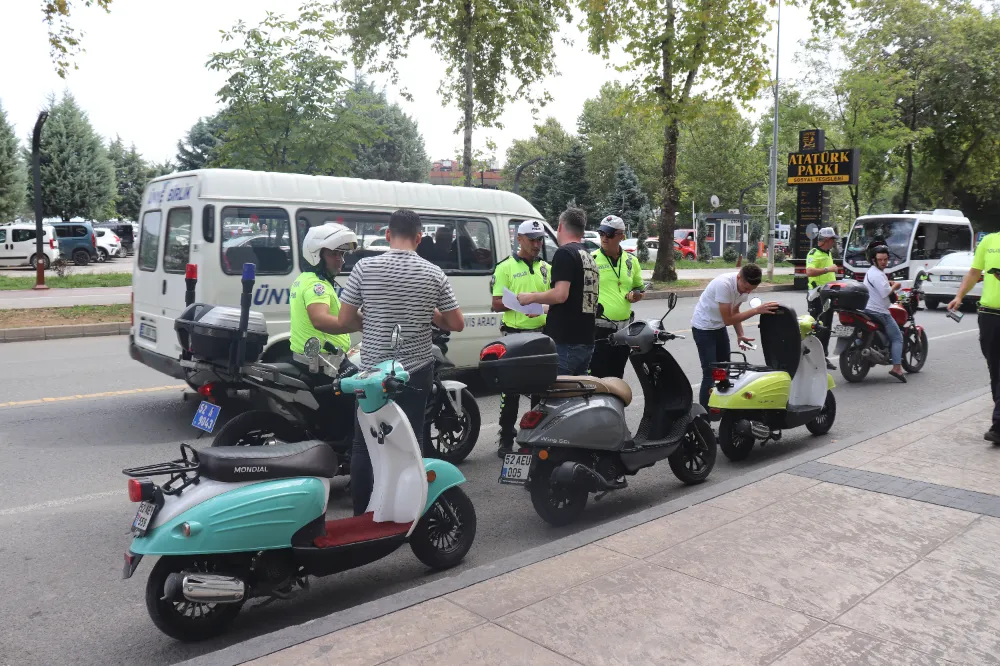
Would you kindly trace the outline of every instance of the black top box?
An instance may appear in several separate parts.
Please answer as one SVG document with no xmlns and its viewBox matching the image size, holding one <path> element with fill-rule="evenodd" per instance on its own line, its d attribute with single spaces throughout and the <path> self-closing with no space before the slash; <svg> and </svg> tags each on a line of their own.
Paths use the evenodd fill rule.
<svg viewBox="0 0 1000 666">
<path fill-rule="evenodd" d="M 558 374 L 558 357 L 554 343 L 550 337 L 540 333 L 519 333 L 502 337 L 485 346 L 480 355 L 479 369 L 488 386 L 504 392 L 527 394 L 542 392 L 555 382 Z"/>
<path fill-rule="evenodd" d="M 213 363 L 228 363 L 231 347 L 238 343 L 238 331 L 240 315 L 240 309 L 236 308 L 196 303 L 185 309 L 175 322 L 175 327 L 180 345 L 197 359 Z M 268 340 L 266 324 L 262 313 L 251 311 L 249 315 L 246 343 L 246 362 L 256 361 L 261 354 Z"/>
<path fill-rule="evenodd" d="M 869 296 L 868 290 L 865 284 L 852 280 L 834 281 L 821 287 L 820 296 L 825 301 L 829 300 L 833 309 L 840 310 L 862 310 L 866 307 Z"/>
</svg>

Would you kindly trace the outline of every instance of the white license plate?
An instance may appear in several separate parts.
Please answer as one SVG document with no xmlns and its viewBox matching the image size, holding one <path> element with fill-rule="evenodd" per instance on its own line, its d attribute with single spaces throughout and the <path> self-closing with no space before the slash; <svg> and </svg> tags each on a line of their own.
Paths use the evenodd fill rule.
<svg viewBox="0 0 1000 666">
<path fill-rule="evenodd" d="M 941 281 L 961 281 L 963 276 L 943 275 L 939 277 Z"/>
<path fill-rule="evenodd" d="M 144 323 L 140 323 L 139 332 L 139 337 L 155 343 L 157 340 L 157 333 L 155 325 Z"/>
<path fill-rule="evenodd" d="M 464 322 L 466 327 L 487 327 L 494 328 L 498 326 L 499 319 L 497 315 L 470 315 L 464 317 Z"/>
<path fill-rule="evenodd" d="M 140 505 L 132 525 L 132 529 L 135 534 L 139 536 L 144 536 L 148 528 L 152 518 L 156 510 L 156 506 L 154 502 L 144 501 Z"/>
<path fill-rule="evenodd" d="M 498 482 L 504 484 L 515 484 L 522 485 L 526 482 L 532 459 L 532 456 L 527 454 L 506 454 Z"/>
<path fill-rule="evenodd" d="M 852 326 L 839 324 L 835 325 L 831 328 L 831 335 L 835 337 L 848 337 L 852 336 L 854 332 L 854 327 Z"/>
</svg>

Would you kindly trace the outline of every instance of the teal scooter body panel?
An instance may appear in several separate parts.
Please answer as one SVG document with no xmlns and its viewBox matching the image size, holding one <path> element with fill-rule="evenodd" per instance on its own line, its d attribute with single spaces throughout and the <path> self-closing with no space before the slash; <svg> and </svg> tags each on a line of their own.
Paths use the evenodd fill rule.
<svg viewBox="0 0 1000 666">
<path fill-rule="evenodd" d="M 290 548 L 292 536 L 306 524 L 324 515 L 326 511 L 326 491 L 323 481 L 314 477 L 298 477 L 265 481 L 245 486 L 220 494 L 192 507 L 141 537 L 136 537 L 129 548 L 132 553 L 144 555 L 194 555 L 242 552 Z M 190 525 L 190 536 L 184 536 L 183 525 Z"/>
<path fill-rule="evenodd" d="M 455 486 L 465 483 L 466 479 L 456 466 L 445 461 L 434 459 L 424 459 L 425 472 L 434 472 L 435 480 L 428 483 L 427 502 L 422 513 L 426 513 L 443 492 Z"/>
</svg>

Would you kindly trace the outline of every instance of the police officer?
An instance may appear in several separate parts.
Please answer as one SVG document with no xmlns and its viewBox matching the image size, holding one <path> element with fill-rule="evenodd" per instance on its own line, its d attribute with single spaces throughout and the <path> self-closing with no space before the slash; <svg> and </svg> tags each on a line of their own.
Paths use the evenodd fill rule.
<svg viewBox="0 0 1000 666">
<path fill-rule="evenodd" d="M 830 253 L 836 243 L 837 235 L 832 227 L 821 228 L 817 237 L 817 247 L 812 248 L 806 258 L 806 273 L 809 291 L 807 297 L 808 313 L 823 325 L 823 329 L 818 332 L 817 336 L 822 343 L 825 357 L 828 356 L 828 348 L 833 312 L 832 308 L 826 312 L 822 312 L 822 300 L 819 293 L 822 286 L 836 279 L 837 268 Z M 828 370 L 836 369 L 827 357 L 826 363 Z"/>
<path fill-rule="evenodd" d="M 622 219 L 610 214 L 602 220 L 598 230 L 601 240 L 601 248 L 592 252 L 599 274 L 599 294 L 598 301 L 603 308 L 603 316 L 595 319 L 595 345 L 590 367 L 590 374 L 596 377 L 622 377 L 629 357 L 629 348 L 609 345 L 607 338 L 628 323 L 632 310 L 632 304 L 643 298 L 644 286 L 638 259 L 621 249 L 621 243 L 625 236 L 625 225 Z"/>
<path fill-rule="evenodd" d="M 336 321 L 340 310 L 340 302 L 332 282 L 343 266 L 345 254 L 356 248 L 357 244 L 356 234 L 344 225 L 330 222 L 311 228 L 306 234 L 302 242 L 302 256 L 312 268 L 303 272 L 293 283 L 290 290 L 290 346 L 293 353 L 304 354 L 304 343 L 313 336 L 346 352 L 350 346 L 350 334 L 330 335 L 317 329 Z"/>
<path fill-rule="evenodd" d="M 546 315 L 527 315 L 507 309 L 502 302 L 504 287 L 514 293 L 542 292 L 548 289 L 551 272 L 551 266 L 539 257 L 544 242 L 545 232 L 539 221 L 525 221 L 520 224 L 517 231 L 518 250 L 515 254 L 498 263 L 491 281 L 492 307 L 493 312 L 503 312 L 501 329 L 504 334 L 541 331 L 546 321 Z M 499 458 L 511 452 L 516 433 L 514 427 L 517 417 L 520 394 L 504 393 L 501 395 Z"/>
<path fill-rule="evenodd" d="M 947 306 L 949 311 L 957 311 L 966 296 L 978 282 L 985 272 L 989 274 L 984 279 L 981 299 L 978 304 L 978 322 L 981 351 L 987 362 L 994 404 L 991 428 L 984 434 L 984 439 L 995 444 L 1000 444 L 1000 274 L 991 271 L 1000 271 L 1000 233 L 993 233 L 986 236 L 976 247 L 971 269 L 965 277 L 956 296 Z"/>
</svg>

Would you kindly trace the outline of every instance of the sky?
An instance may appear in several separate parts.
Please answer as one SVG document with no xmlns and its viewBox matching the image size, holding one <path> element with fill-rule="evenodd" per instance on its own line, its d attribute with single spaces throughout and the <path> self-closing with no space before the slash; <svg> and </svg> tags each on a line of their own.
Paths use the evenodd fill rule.
<svg viewBox="0 0 1000 666">
<path fill-rule="evenodd" d="M 58 78 L 48 53 L 47 30 L 41 19 L 41 0 L 6 1 L 0 29 L 0 100 L 23 143 L 50 94 L 70 90 L 89 117 L 97 132 L 110 139 L 119 134 L 127 145 L 133 142 L 147 160 L 161 162 L 176 156 L 176 143 L 200 117 L 213 114 L 219 107 L 215 94 L 223 83 L 224 75 L 207 70 L 205 64 L 212 52 L 233 48 L 221 42 L 220 31 L 229 30 L 239 18 L 252 25 L 260 21 L 268 10 L 293 14 L 299 0 L 174 0 L 166 4 L 141 0 L 113 0 L 111 14 L 75 3 L 73 25 L 85 33 L 83 43 L 86 52 L 76 57 L 77 70 L 70 72 L 65 80 Z M 560 35 L 572 39 L 572 46 L 556 39 L 556 75 L 549 75 L 542 84 L 554 99 L 535 119 L 527 102 L 510 104 L 501 118 L 504 129 L 476 130 L 473 148 L 485 150 L 487 137 L 497 145 L 500 163 L 512 140 L 532 136 L 532 125 L 551 115 L 573 131 L 585 100 L 596 95 L 606 81 L 632 79 L 629 73 L 615 71 L 611 64 L 587 51 L 585 36 L 574 26 L 566 26 Z M 458 108 L 442 107 L 436 91 L 446 69 L 426 41 L 414 41 L 405 60 L 399 63 L 400 81 L 413 96 L 413 102 L 402 99 L 388 81 L 375 79 L 418 123 L 431 159 L 450 158 L 461 154 L 461 137 L 453 132 L 461 116 Z M 811 27 L 805 9 L 785 8 L 782 15 L 781 46 L 781 78 L 794 77 L 799 70 L 793 58 Z M 776 39 L 773 30 L 766 40 L 772 47 Z M 757 113 L 765 104 L 747 111 Z"/>
</svg>

